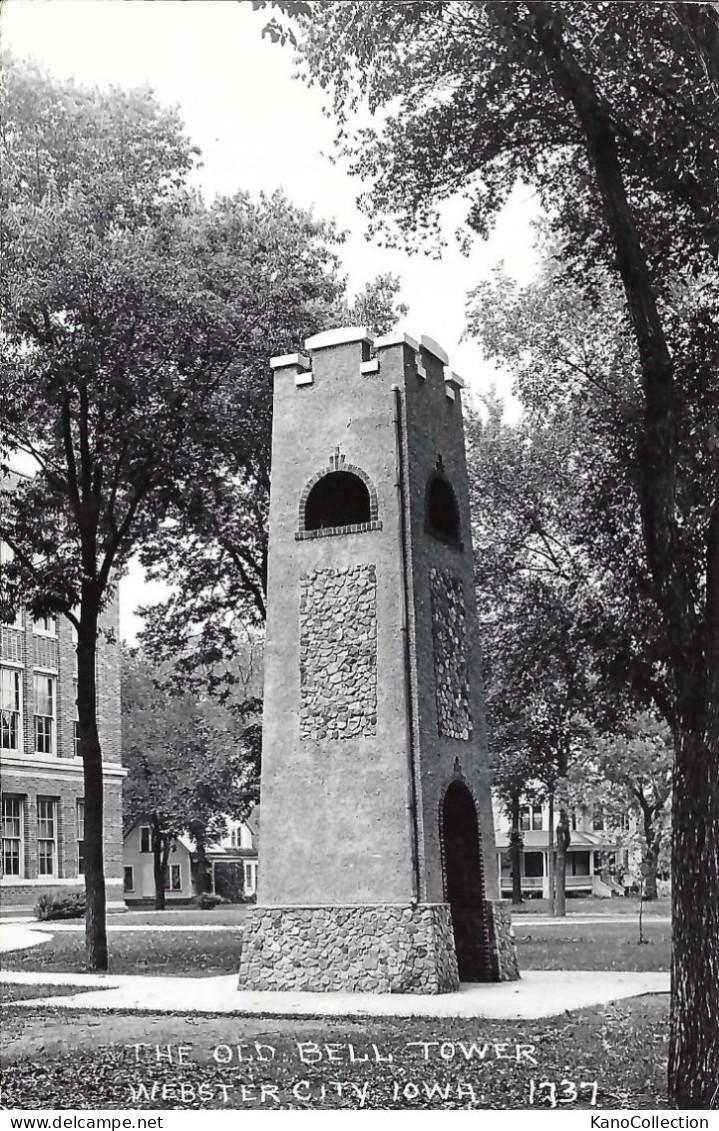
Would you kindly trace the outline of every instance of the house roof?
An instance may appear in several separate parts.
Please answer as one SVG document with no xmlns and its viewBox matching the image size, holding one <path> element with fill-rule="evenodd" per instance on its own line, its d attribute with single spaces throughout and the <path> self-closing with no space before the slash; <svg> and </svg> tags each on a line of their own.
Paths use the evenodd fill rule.
<svg viewBox="0 0 719 1131">
<path fill-rule="evenodd" d="M 253 844 L 256 851 L 259 847 L 260 825 L 260 804 L 255 806 L 250 814 L 244 822 L 250 830 L 253 838 Z"/>
<path fill-rule="evenodd" d="M 568 850 L 569 852 L 588 849 L 597 850 L 611 850 L 616 849 L 617 845 L 616 841 L 610 840 L 606 834 L 597 832 L 592 833 L 576 831 L 571 831 L 571 838 Z M 531 830 L 522 832 L 524 850 L 549 849 L 549 836 L 548 831 L 537 831 Z M 507 833 L 497 832 L 495 838 L 497 850 L 505 851 L 509 846 L 509 839 Z"/>
<path fill-rule="evenodd" d="M 249 849 L 226 847 L 217 847 L 219 848 L 208 849 L 206 852 L 207 859 L 215 861 L 223 860 L 227 861 L 245 859 L 256 860 L 258 856 L 257 850 L 254 848 Z"/>
</svg>

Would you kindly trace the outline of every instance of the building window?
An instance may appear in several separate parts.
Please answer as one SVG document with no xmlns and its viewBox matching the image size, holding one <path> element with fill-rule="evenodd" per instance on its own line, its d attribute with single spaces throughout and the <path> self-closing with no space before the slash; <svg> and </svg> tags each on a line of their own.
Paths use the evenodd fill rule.
<svg viewBox="0 0 719 1131">
<path fill-rule="evenodd" d="M 151 834 L 151 830 L 149 826 L 141 826 L 140 831 L 140 853 L 152 853 Z"/>
<path fill-rule="evenodd" d="M 51 798 L 37 798 L 38 843 L 38 876 L 55 876 L 57 872 L 57 841 L 56 818 L 56 802 Z"/>
<path fill-rule="evenodd" d="M 428 531 L 438 537 L 452 541 L 458 542 L 460 537 L 459 511 L 453 489 L 447 479 L 441 474 L 434 474 L 428 482 L 426 496 L 426 527 Z"/>
<path fill-rule="evenodd" d="M 134 870 L 132 866 L 124 866 L 124 892 L 130 892 L 134 891 Z"/>
<path fill-rule="evenodd" d="M 35 703 L 35 753 L 53 755 L 55 746 L 55 678 L 45 675 L 35 674 L 34 681 Z"/>
<path fill-rule="evenodd" d="M 252 895 L 256 892 L 257 872 L 257 861 L 245 861 L 244 866 L 244 887 L 246 895 Z"/>
<path fill-rule="evenodd" d="M 526 852 L 523 854 L 524 874 L 526 878 L 538 878 L 543 876 L 543 854 L 540 852 Z"/>
<path fill-rule="evenodd" d="M 74 700 L 73 736 L 73 753 L 76 758 L 81 757 L 80 748 L 79 721 L 77 696 L 78 698 L 78 682 L 76 677 L 73 682 Z"/>
<path fill-rule="evenodd" d="M 22 724 L 22 673 L 13 669 L 3 668 L 0 672 L 0 748 L 3 750 L 19 752 L 21 748 Z"/>
<path fill-rule="evenodd" d="M 592 828 L 594 832 L 601 832 L 605 830 L 605 819 L 604 814 L 601 808 L 595 808 L 592 817 Z"/>
<path fill-rule="evenodd" d="M 165 891 L 181 891 L 182 887 L 181 880 L 181 866 L 178 864 L 171 864 L 167 867 L 165 879 Z"/>
<path fill-rule="evenodd" d="M 525 831 L 543 831 L 543 816 L 541 806 L 527 805 L 520 808 L 520 830 Z"/>
<path fill-rule="evenodd" d="M 33 632 L 36 634 L 57 637 L 57 622 L 55 616 L 44 616 L 35 620 L 33 626 Z"/>
<path fill-rule="evenodd" d="M 76 806 L 77 851 L 77 859 L 78 875 L 85 875 L 84 835 L 85 806 L 83 799 L 77 799 Z"/>
<path fill-rule="evenodd" d="M 370 495 L 367 487 L 360 477 L 348 471 L 335 471 L 323 476 L 311 489 L 305 505 L 305 530 L 310 531 L 328 528 L 336 528 L 369 523 L 371 519 Z"/>
<path fill-rule="evenodd" d="M 6 876 L 20 876 L 24 874 L 23 861 L 23 798 L 3 795 L 2 800 L 2 874 Z"/>
</svg>

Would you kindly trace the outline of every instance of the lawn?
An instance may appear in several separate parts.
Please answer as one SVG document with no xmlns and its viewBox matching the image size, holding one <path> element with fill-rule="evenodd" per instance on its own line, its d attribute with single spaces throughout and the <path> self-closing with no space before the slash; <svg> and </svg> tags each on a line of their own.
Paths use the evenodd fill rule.
<svg viewBox="0 0 719 1131">
<path fill-rule="evenodd" d="M 7 1005 L 18 1001 L 38 999 L 43 999 L 47 997 L 59 997 L 89 992 L 93 992 L 96 987 L 81 987 L 58 984 L 27 985 L 4 983 L 0 983 L 0 1004 Z"/>
<path fill-rule="evenodd" d="M 639 945 L 637 927 L 633 920 L 602 924 L 585 924 L 567 919 L 545 927 L 529 921 L 515 921 L 515 932 L 520 968 L 531 969 L 664 970 L 669 968 L 670 925 L 661 923 L 645 924 L 646 945 Z M 207 931 L 156 932 L 127 930 L 109 933 L 110 971 L 116 974 L 147 974 L 203 977 L 237 972 L 239 964 L 241 933 L 230 930 L 215 933 Z M 83 931 L 56 933 L 51 940 L 37 947 L 2 955 L 2 968 L 8 970 L 55 970 L 59 972 L 81 972 L 85 970 Z M 44 924 L 43 928 L 51 932 L 52 924 Z"/>
<path fill-rule="evenodd" d="M 207 931 L 159 932 L 129 930 L 109 933 L 110 969 L 113 974 L 140 974 L 203 977 L 237 972 L 239 966 L 241 933 L 231 930 L 215 933 Z M 70 972 L 86 971 L 84 931 L 56 933 L 49 941 L 27 950 L 11 952 L 1 955 L 0 966 L 3 970 L 24 970 Z M 51 931 L 52 924 L 43 924 L 43 930 Z"/>
<path fill-rule="evenodd" d="M 569 897 L 566 902 L 567 916 L 624 916 L 638 918 L 640 905 L 636 897 L 601 899 L 587 897 L 577 898 Z M 550 916 L 549 901 L 544 899 L 525 899 L 521 905 L 511 907 L 512 917 L 537 916 Z M 671 917 L 671 901 L 667 898 L 643 904 L 643 917 Z"/>
<path fill-rule="evenodd" d="M 21 1109 L 273 1109 L 284 1108 L 419 1109 L 568 1107 L 588 1109 L 665 1108 L 667 997 L 650 996 L 540 1021 L 420 1020 L 305 1021 L 209 1016 L 102 1014 L 7 1005 L 3 1010 L 4 1105 Z"/>
<path fill-rule="evenodd" d="M 168 908 L 162 912 L 149 908 L 135 909 L 108 914 L 108 924 L 120 927 L 142 925 L 205 925 L 209 926 L 224 925 L 238 925 L 243 922 L 249 906 L 232 904 L 205 910 L 194 907 Z"/>
<path fill-rule="evenodd" d="M 611 970 L 660 971 L 669 969 L 671 948 L 671 927 L 669 923 L 645 921 L 643 927 L 644 943 L 640 943 L 637 921 L 585 924 L 567 919 L 557 921 L 550 926 L 542 926 L 529 921 L 514 920 L 514 929 L 520 968 L 554 970 Z"/>
</svg>

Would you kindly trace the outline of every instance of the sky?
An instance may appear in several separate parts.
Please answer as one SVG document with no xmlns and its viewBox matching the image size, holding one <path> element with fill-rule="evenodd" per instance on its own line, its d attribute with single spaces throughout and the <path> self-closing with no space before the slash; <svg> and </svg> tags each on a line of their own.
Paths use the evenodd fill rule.
<svg viewBox="0 0 719 1131">
<path fill-rule="evenodd" d="M 328 159 L 333 147 L 333 123 L 322 114 L 322 94 L 293 78 L 292 52 L 261 37 L 267 14 L 252 12 L 251 4 L 220 0 L 4 0 L 0 9 L 0 34 L 3 45 L 19 57 L 33 57 L 53 74 L 89 85 L 151 86 L 163 103 L 178 105 L 189 135 L 202 152 L 202 167 L 195 177 L 207 199 L 242 189 L 254 195 L 282 188 L 290 200 L 337 224 L 349 233 L 341 254 L 351 294 L 377 275 L 390 270 L 401 278 L 401 299 L 410 308 L 404 326 L 415 338 L 427 333 L 447 349 L 452 367 L 475 393 L 494 384 L 506 398 L 510 392 L 508 380 L 483 359 L 478 344 L 462 340 L 467 293 L 501 261 L 520 282 L 529 279 L 536 269 L 531 224 L 539 211 L 531 189 L 518 188 L 487 242 L 476 241 L 468 257 L 461 254 L 451 234 L 462 212 L 450 205 L 447 245 L 440 259 L 383 249 L 365 239 L 366 221 L 355 205 L 362 185 Z M 141 624 L 136 607 L 160 598 L 165 590 L 147 584 L 136 564 L 121 583 L 121 635 L 132 642 Z"/>
</svg>

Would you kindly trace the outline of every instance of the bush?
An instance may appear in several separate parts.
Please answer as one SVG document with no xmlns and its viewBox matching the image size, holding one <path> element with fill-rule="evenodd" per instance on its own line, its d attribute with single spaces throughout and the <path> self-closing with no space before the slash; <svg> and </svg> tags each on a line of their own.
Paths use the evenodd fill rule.
<svg viewBox="0 0 719 1131">
<path fill-rule="evenodd" d="M 242 863 L 230 862 L 218 862 L 215 868 L 215 893 L 229 903 L 242 903 L 244 895 L 244 871 Z"/>
<path fill-rule="evenodd" d="M 86 908 L 85 898 L 83 894 L 76 893 L 67 895 L 45 894 L 39 898 L 35 908 L 35 915 L 38 920 L 58 920 L 80 918 L 84 917 Z"/>
<path fill-rule="evenodd" d="M 223 901 L 220 897 L 210 893 L 203 893 L 198 895 L 196 901 L 198 907 L 204 910 L 213 908 Z"/>
</svg>

